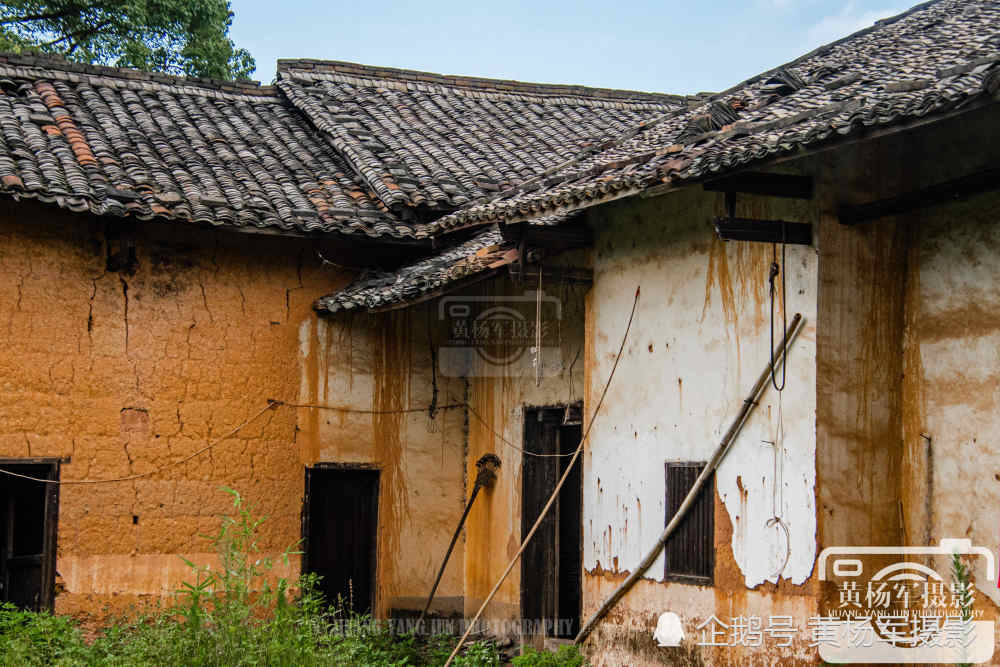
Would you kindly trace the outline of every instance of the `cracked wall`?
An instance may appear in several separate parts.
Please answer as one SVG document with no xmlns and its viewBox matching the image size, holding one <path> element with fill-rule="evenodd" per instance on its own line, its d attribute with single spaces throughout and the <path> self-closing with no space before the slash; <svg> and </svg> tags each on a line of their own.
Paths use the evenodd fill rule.
<svg viewBox="0 0 1000 667">
<path fill-rule="evenodd" d="M 2 201 L 0 210 L 0 339 L 6 351 L 0 363 L 0 457 L 64 457 L 62 480 L 117 478 L 149 472 L 196 451 L 263 408 L 268 398 L 297 401 L 300 383 L 297 363 L 300 325 L 316 319 L 310 303 L 347 279 L 322 265 L 306 242 L 276 237 L 213 231 L 175 224 L 139 223 L 135 233 L 138 267 L 134 273 L 108 271 L 104 222 L 31 202 Z M 297 412 L 285 408 L 265 413 L 232 438 L 192 461 L 132 482 L 61 487 L 57 563 L 59 587 L 55 610 L 90 619 L 172 592 L 189 573 L 179 554 L 200 563 L 212 559 L 212 546 L 200 536 L 218 528 L 218 515 L 233 511 L 222 485 L 237 489 L 271 518 L 262 526 L 262 548 L 278 552 L 299 540 L 304 465 L 295 443 Z"/>
</svg>

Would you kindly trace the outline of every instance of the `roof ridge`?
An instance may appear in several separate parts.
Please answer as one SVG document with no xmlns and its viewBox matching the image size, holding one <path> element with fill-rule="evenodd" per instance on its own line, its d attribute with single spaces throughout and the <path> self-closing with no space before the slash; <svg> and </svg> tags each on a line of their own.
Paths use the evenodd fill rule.
<svg viewBox="0 0 1000 667">
<path fill-rule="evenodd" d="M 273 86 L 263 86 L 256 80 L 226 80 L 203 77 L 191 77 L 139 70 L 132 68 L 89 64 L 72 61 L 55 54 L 22 54 L 0 51 L 0 66 L 17 67 L 30 67 L 56 71 L 67 75 L 85 75 L 119 79 L 132 82 L 142 82 L 178 86 L 192 86 L 223 93 L 273 96 L 278 93 Z"/>
<path fill-rule="evenodd" d="M 860 29 L 826 44 L 821 45 L 794 59 L 755 75 L 711 96 L 712 100 L 720 99 L 756 82 L 772 75 L 779 71 L 799 64 L 813 57 L 822 55 L 837 46 L 849 41 L 881 29 L 946 0 L 926 0 L 894 15 L 874 21 L 872 25 Z"/>
<path fill-rule="evenodd" d="M 458 75 L 447 75 L 423 71 L 368 65 L 343 61 L 308 59 L 278 59 L 277 64 L 277 79 L 293 71 L 317 74 L 337 74 L 362 78 L 390 79 L 418 84 L 433 84 L 487 91 L 585 97 L 597 99 L 630 100 L 664 103 L 682 104 L 696 96 L 648 92 L 565 84 L 538 83 Z"/>
</svg>

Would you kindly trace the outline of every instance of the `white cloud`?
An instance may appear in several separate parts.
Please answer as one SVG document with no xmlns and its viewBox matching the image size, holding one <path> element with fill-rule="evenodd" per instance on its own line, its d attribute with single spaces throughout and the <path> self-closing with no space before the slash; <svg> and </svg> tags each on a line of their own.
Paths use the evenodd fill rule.
<svg viewBox="0 0 1000 667">
<path fill-rule="evenodd" d="M 889 8 L 877 10 L 859 10 L 854 0 L 849 0 L 838 13 L 826 16 L 806 30 L 806 37 L 810 45 L 814 47 L 834 41 L 862 29 L 872 26 L 877 21 L 901 13 L 902 9 L 894 8 Z M 788 0 L 775 0 L 781 3 Z"/>
</svg>

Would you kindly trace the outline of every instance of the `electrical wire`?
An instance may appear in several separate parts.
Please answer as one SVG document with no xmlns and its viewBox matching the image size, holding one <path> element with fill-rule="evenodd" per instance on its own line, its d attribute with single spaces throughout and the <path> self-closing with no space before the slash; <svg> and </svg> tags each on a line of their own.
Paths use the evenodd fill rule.
<svg viewBox="0 0 1000 667">
<path fill-rule="evenodd" d="M 571 451 L 564 454 L 542 454 L 529 451 L 509 441 L 501 434 L 476 411 L 470 404 L 466 404 L 467 411 L 478 421 L 497 439 L 504 445 L 525 455 L 541 458 L 553 458 L 570 457 L 574 455 Z"/>
<path fill-rule="evenodd" d="M 489 603 L 496 594 L 520 558 L 523 552 L 557 498 L 560 491 L 571 472 L 588 438 L 605 399 L 624 351 L 636 310 L 641 289 L 637 287 L 632 308 L 620 346 L 607 380 L 578 446 L 557 483 L 549 499 L 530 530 L 523 540 L 518 550 L 493 588 L 481 605 L 462 636 L 453 649 L 444 666 L 450 666 Z"/>
<path fill-rule="evenodd" d="M 774 575 L 776 581 L 780 579 L 790 559 L 791 549 L 790 531 L 788 526 L 781 516 L 781 509 L 783 505 L 783 462 L 784 440 L 783 407 L 782 394 L 779 390 L 778 397 L 778 416 L 776 433 L 772 445 L 774 452 L 774 466 L 772 482 L 772 516 L 766 523 L 767 528 L 777 525 L 784 532 L 786 548 L 784 558 Z"/>
<path fill-rule="evenodd" d="M 0 473 L 9 476 L 42 483 L 64 486 L 69 485 L 87 485 L 126 482 L 152 476 L 168 468 L 183 464 L 208 451 L 237 433 L 266 412 L 277 407 L 282 403 L 269 401 L 266 406 L 231 430 L 202 448 L 182 458 L 150 471 L 118 478 L 102 479 L 67 480 L 54 480 L 32 477 L 0 468 Z"/>
<path fill-rule="evenodd" d="M 345 413 L 354 414 L 380 415 L 391 414 L 426 413 L 429 407 L 409 408 L 383 410 L 361 409 L 348 407 L 309 403 L 295 403 L 272 399 L 267 399 L 272 403 L 276 405 L 297 408 L 307 408 L 327 410 Z M 465 403 L 458 402 L 434 407 L 435 412 L 466 407 Z"/>
<path fill-rule="evenodd" d="M 57 485 L 89 485 L 127 482 L 152 476 L 172 467 L 185 463 L 210 450 L 236 434 L 266 412 L 281 407 L 331 410 L 344 413 L 374 415 L 423 413 L 428 411 L 426 407 L 385 410 L 363 409 L 312 403 L 296 403 L 274 399 L 268 399 L 267 405 L 224 435 L 214 440 L 204 447 L 182 458 L 147 472 L 116 478 L 73 480 L 53 480 L 35 477 L 0 468 L 0 474 L 41 483 Z M 456 402 L 436 407 L 435 411 L 466 408 L 502 443 L 528 456 L 543 457 L 555 457 L 572 456 L 572 454 L 540 454 L 527 451 L 508 441 L 500 434 L 477 412 L 468 403 Z"/>
<path fill-rule="evenodd" d="M 541 262 L 538 263 L 538 288 L 536 294 L 536 310 L 535 333 L 535 354 L 534 358 L 535 364 L 535 386 L 539 388 L 541 379 L 542 351 L 541 343 L 542 339 L 541 322 L 542 284 L 543 268 Z"/>
</svg>

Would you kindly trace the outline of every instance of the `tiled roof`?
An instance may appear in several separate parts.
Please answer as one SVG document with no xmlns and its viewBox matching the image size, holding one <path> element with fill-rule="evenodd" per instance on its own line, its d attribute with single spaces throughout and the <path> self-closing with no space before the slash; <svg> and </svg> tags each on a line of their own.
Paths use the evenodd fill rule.
<svg viewBox="0 0 1000 667">
<path fill-rule="evenodd" d="M 75 211 L 143 219 L 151 218 L 301 232 L 342 232 L 381 236 L 415 236 L 413 226 L 400 223 L 357 177 L 352 169 L 275 90 L 251 84 L 196 80 L 111 68 L 77 65 L 53 58 L 0 56 L 0 193 L 38 198 Z"/>
<path fill-rule="evenodd" d="M 994 0 L 939 0 L 923 5 L 811 53 L 780 68 L 764 73 L 689 110 L 684 110 L 637 129 L 634 136 L 551 175 L 490 195 L 432 224 L 433 233 L 500 220 L 515 221 L 585 208 L 600 202 L 635 194 L 658 184 L 676 184 L 720 174 L 876 126 L 889 126 L 956 109 L 996 94 L 1000 85 L 1000 4 Z"/>
<path fill-rule="evenodd" d="M 448 76 L 327 61 L 279 60 L 277 87 L 321 130 L 333 147 L 352 164 L 366 184 L 395 213 L 422 208 L 424 221 L 516 183 L 551 171 L 584 154 L 591 154 L 644 122 L 649 122 L 688 103 L 687 98 L 668 95 Z"/>
<path fill-rule="evenodd" d="M 519 260 L 519 254 L 513 243 L 505 241 L 496 225 L 491 225 L 467 240 L 452 243 L 433 255 L 408 264 L 392 272 L 366 272 L 338 292 L 318 299 L 314 305 L 316 310 L 332 313 L 356 308 L 375 310 L 404 304 L 409 305 L 491 276 L 500 268 Z M 574 213 L 534 218 L 529 224 L 535 226 L 557 226 L 579 216 Z"/>
<path fill-rule="evenodd" d="M 334 312 L 359 308 L 371 310 L 419 300 L 444 288 L 466 283 L 476 278 L 487 277 L 496 269 L 515 260 L 518 253 L 512 244 L 504 243 L 500 231 L 493 226 L 467 240 L 452 246 L 432 256 L 406 266 L 396 272 L 386 273 L 366 273 L 342 290 L 317 300 L 315 308 L 321 311 Z"/>
</svg>

